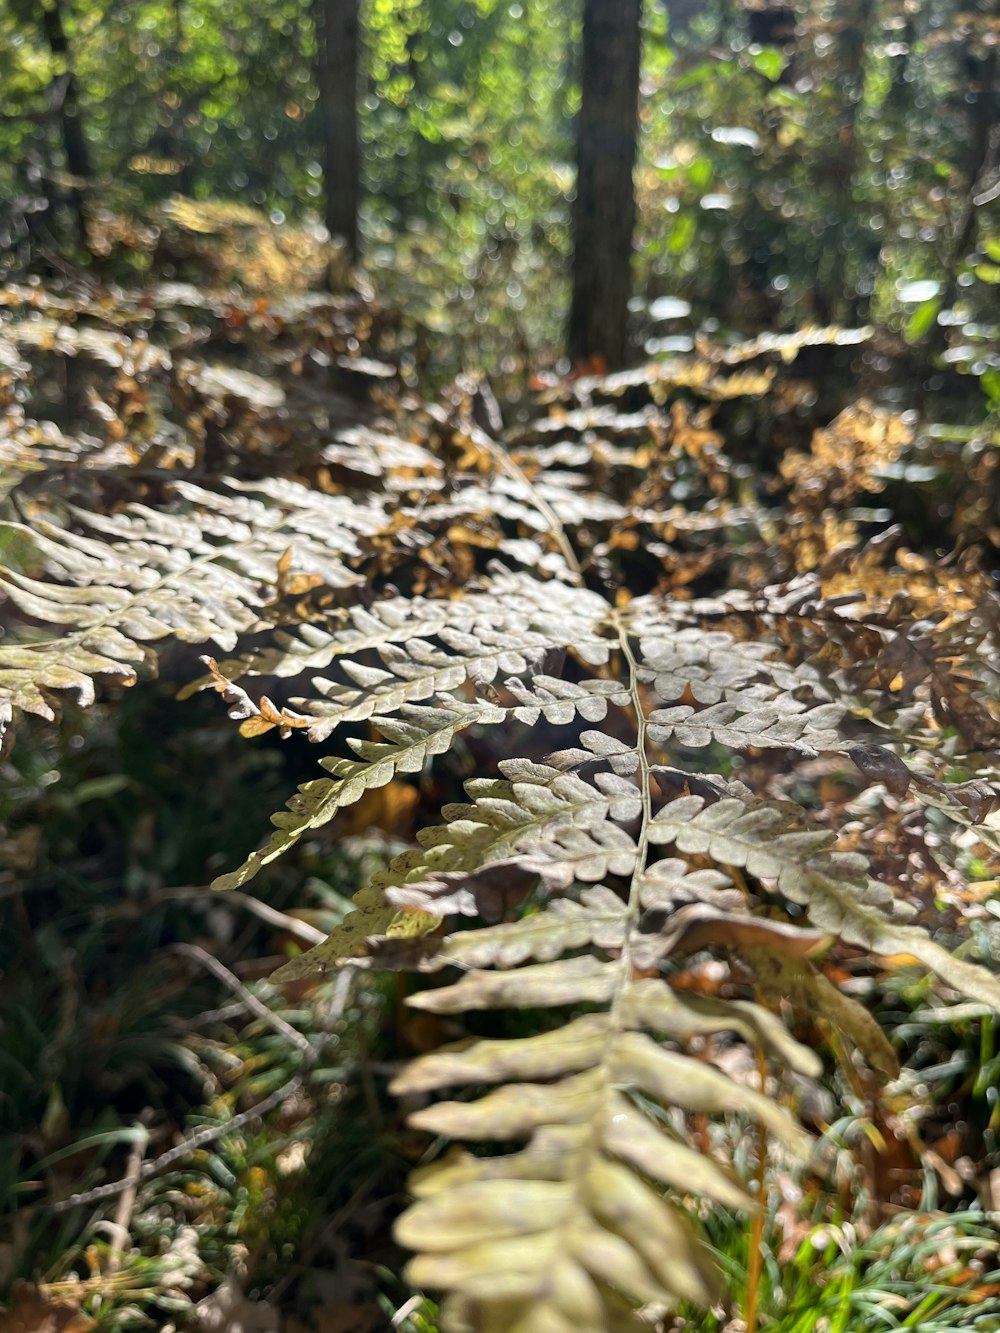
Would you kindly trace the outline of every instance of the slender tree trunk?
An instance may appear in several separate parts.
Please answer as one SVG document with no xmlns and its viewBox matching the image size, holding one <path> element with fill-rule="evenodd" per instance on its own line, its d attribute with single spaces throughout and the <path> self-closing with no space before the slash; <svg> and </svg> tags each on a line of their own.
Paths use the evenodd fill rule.
<svg viewBox="0 0 1000 1333">
<path fill-rule="evenodd" d="M 857 232 L 858 203 L 854 196 L 860 159 L 857 141 L 857 117 L 864 90 L 868 41 L 875 13 L 875 0 L 855 0 L 846 6 L 836 47 L 835 77 L 840 86 L 842 101 L 832 151 L 822 159 L 820 166 L 831 194 L 832 211 L 837 215 L 839 239 L 829 246 L 829 262 L 816 288 L 817 311 L 822 321 L 828 323 L 838 318 L 851 325 L 861 322 L 869 310 L 870 296 L 859 293 L 849 280 L 857 283 L 858 273 L 852 273 L 849 250 L 854 251 L 855 270 L 867 237 Z M 870 259 L 873 265 L 877 261 L 878 243 Z"/>
<path fill-rule="evenodd" d="M 194 180 L 193 164 L 185 130 L 185 118 L 190 105 L 184 93 L 182 74 L 185 54 L 184 0 L 173 0 L 173 17 L 174 21 L 173 44 L 174 48 L 170 68 L 177 72 L 178 105 L 173 109 L 168 133 L 170 146 L 167 156 L 180 164 L 180 171 L 176 183 L 180 194 L 189 195 L 193 194 Z"/>
<path fill-rule="evenodd" d="M 88 246 L 84 193 L 92 174 L 89 152 L 84 132 L 77 85 L 73 69 L 69 44 L 62 19 L 60 0 L 44 0 L 40 5 L 40 18 L 45 37 L 51 52 L 65 67 L 64 73 L 59 76 L 56 92 L 59 107 L 61 130 L 68 171 L 74 180 L 70 193 L 81 241 L 86 250 Z"/>
<path fill-rule="evenodd" d="M 998 84 L 999 62 L 996 45 L 991 45 L 982 58 L 964 52 L 959 73 L 967 76 L 971 96 L 968 100 L 969 137 L 966 153 L 968 193 L 960 214 L 945 266 L 945 281 L 941 297 L 941 309 L 953 307 L 959 293 L 959 274 L 976 245 L 980 205 L 975 202 L 1000 163 L 1000 88 Z M 942 326 L 936 325 L 936 341 L 942 348 L 948 339 Z M 991 17 L 1000 20 L 1000 0 L 995 0 Z"/>
<path fill-rule="evenodd" d="M 324 127 L 325 183 L 325 221 L 331 236 L 343 238 L 351 264 L 357 259 L 359 250 L 358 213 L 360 198 L 360 167 L 358 121 L 359 53 L 359 0 L 314 0 L 317 32 L 318 67 L 317 72 Z"/>
<path fill-rule="evenodd" d="M 631 288 L 632 239 L 636 213 L 633 174 L 637 146 L 641 0 L 584 0 L 580 113 L 577 128 L 577 187 L 572 219 L 573 247 L 572 294 L 568 333 L 568 352 L 574 362 L 601 357 L 610 369 L 623 365 L 627 358 L 627 309 Z"/>
</svg>

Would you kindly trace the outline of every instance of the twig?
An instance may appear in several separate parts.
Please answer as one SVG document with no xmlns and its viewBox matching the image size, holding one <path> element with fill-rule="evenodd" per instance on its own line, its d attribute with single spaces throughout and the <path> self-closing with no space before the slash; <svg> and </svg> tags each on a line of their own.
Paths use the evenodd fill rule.
<svg viewBox="0 0 1000 1333">
<path fill-rule="evenodd" d="M 505 472 L 525 488 L 532 502 L 546 522 L 552 535 L 569 567 L 575 582 L 582 585 L 583 581 L 581 566 L 561 520 L 552 505 L 542 496 L 521 467 L 508 456 L 504 449 L 483 431 L 470 423 L 467 427 L 470 439 L 478 446 L 488 452 L 500 469 Z"/>
<path fill-rule="evenodd" d="M 296 1074 L 259 1103 L 222 1124 L 203 1128 L 152 1161 L 144 1163 L 139 1170 L 136 1184 L 145 1181 L 198 1150 L 260 1118 L 282 1103 L 302 1086 L 302 1076 Z M 133 1181 L 127 1177 L 53 1203 L 50 1207 L 52 1212 L 59 1213 L 84 1205 L 120 1195 L 133 1186 Z"/>
<path fill-rule="evenodd" d="M 211 899 L 215 905 L 239 904 L 265 922 L 289 933 L 311 946 L 322 942 L 327 938 L 327 934 L 306 922 L 279 911 L 249 894 L 236 890 L 229 890 L 223 894 L 211 889 L 199 887 L 178 887 L 164 890 L 157 894 L 156 901 L 187 901 L 201 899 Z"/>
<path fill-rule="evenodd" d="M 758 1159 L 756 1176 L 757 1196 L 751 1219 L 748 1241 L 747 1286 L 745 1316 L 745 1333 L 757 1333 L 759 1312 L 760 1287 L 763 1264 L 763 1253 L 766 1198 L 768 1131 L 762 1122 L 758 1132 Z M 763 1050 L 758 1045 L 756 1054 L 761 1095 L 766 1095 L 767 1062 Z"/>
<path fill-rule="evenodd" d="M 127 1170 L 125 1178 L 71 1196 L 50 1205 L 50 1211 L 58 1213 L 118 1196 L 165 1170 L 176 1162 L 262 1117 L 284 1102 L 303 1086 L 303 1075 L 298 1073 L 252 1107 L 222 1124 L 202 1128 L 152 1161 L 143 1163 L 131 1177 Z M 331 1003 L 324 1017 L 324 1032 L 330 1033 L 344 1012 L 356 974 L 353 969 L 345 969 L 339 977 Z M 314 1045 L 281 1020 L 277 1020 L 295 1036 L 300 1050 L 304 1043 L 303 1060 L 304 1069 L 310 1068 L 318 1058 L 324 1043 Z M 229 977 L 239 991 L 245 990 L 230 972 Z M 269 1010 L 265 1010 L 270 1020 L 277 1018 Z M 195 951 L 198 946 L 176 946 Z M 223 973 L 229 971 L 218 964 Z"/>
<path fill-rule="evenodd" d="M 204 887 L 183 886 L 161 890 L 156 893 L 153 902 L 211 900 L 216 906 L 228 904 L 240 905 L 268 924 L 295 936 L 310 947 L 327 939 L 327 934 L 306 922 L 279 911 L 249 894 L 236 890 L 229 890 L 223 893 Z M 0 886 L 0 900 L 21 895 L 30 891 L 39 892 L 48 886 L 42 883 L 27 885 L 19 883 Z M 100 920 L 119 919 L 136 911 L 134 904 L 126 904 L 104 911 L 99 915 Z"/>
<path fill-rule="evenodd" d="M 412 1296 L 396 1311 L 391 1320 L 391 1325 L 394 1329 L 400 1327 L 408 1317 L 420 1308 L 423 1303 L 424 1297 L 420 1294 L 416 1294 Z"/>
<path fill-rule="evenodd" d="M 149 1143 L 149 1135 L 145 1125 L 141 1122 L 135 1127 L 142 1132 L 134 1142 L 130 1150 L 123 1181 L 126 1187 L 122 1193 L 111 1228 L 113 1245 L 108 1264 L 108 1272 L 113 1273 L 119 1269 L 129 1238 L 129 1225 L 136 1198 L 143 1158 Z"/>
<path fill-rule="evenodd" d="M 280 1033 L 308 1059 L 314 1058 L 315 1048 L 309 1040 L 264 1004 L 222 963 L 197 944 L 178 943 L 169 948 L 197 961 L 237 994 L 252 1013 Z"/>
</svg>

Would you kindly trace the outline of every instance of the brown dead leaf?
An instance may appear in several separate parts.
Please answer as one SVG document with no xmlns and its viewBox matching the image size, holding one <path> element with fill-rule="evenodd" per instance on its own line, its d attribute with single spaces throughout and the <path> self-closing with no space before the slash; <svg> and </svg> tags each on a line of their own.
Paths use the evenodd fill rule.
<svg viewBox="0 0 1000 1333">
<path fill-rule="evenodd" d="M 909 788 L 912 776 L 906 764 L 891 750 L 885 747 L 874 745 L 852 746 L 848 753 L 850 758 L 859 771 L 871 782 L 881 783 L 891 795 L 900 799 L 905 796 Z"/>
<path fill-rule="evenodd" d="M 323 584 L 323 577 L 317 573 L 292 572 L 293 549 L 289 546 L 279 559 L 277 565 L 277 585 L 276 590 L 278 598 L 293 597 L 300 597 Z"/>
<path fill-rule="evenodd" d="M 328 1309 L 317 1312 L 312 1321 L 313 1333 L 371 1333 L 383 1325 L 383 1316 L 379 1307 L 371 1302 L 357 1304 L 352 1302 L 340 1302 Z"/>
<path fill-rule="evenodd" d="M 96 1321 L 81 1311 L 79 1306 L 70 1303 L 47 1301 L 31 1284 L 20 1284 L 15 1290 L 13 1309 L 0 1312 L 0 1333 L 85 1333 L 97 1327 Z"/>
<path fill-rule="evenodd" d="M 420 798 L 419 790 L 413 785 L 399 781 L 393 781 L 382 787 L 369 790 L 344 814 L 342 828 L 345 836 L 358 836 L 375 826 L 391 836 L 406 840 L 412 837 L 414 829 L 414 814 Z"/>
</svg>

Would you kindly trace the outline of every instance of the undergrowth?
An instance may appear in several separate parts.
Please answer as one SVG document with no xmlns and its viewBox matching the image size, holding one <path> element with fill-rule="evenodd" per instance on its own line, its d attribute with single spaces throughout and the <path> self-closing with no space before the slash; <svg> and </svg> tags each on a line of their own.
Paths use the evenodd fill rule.
<svg viewBox="0 0 1000 1333">
<path fill-rule="evenodd" d="M 870 1168 L 876 1209 L 841 1251 L 831 1211 L 795 1259 L 860 1329 L 892 1309 L 894 1286 L 925 1261 L 906 1219 L 927 1208 L 927 1171 L 987 1198 L 990 1159 L 970 1171 L 947 1161 L 898 1062 L 907 1040 L 872 1012 L 901 969 L 923 968 L 927 1002 L 980 1020 L 1000 1003 L 986 928 L 998 847 L 998 599 L 987 559 L 966 538 L 996 477 L 982 450 L 937 456 L 961 547 L 939 526 L 925 550 L 887 512 L 907 468 L 922 446 L 914 419 L 862 399 L 809 429 L 794 365 L 803 349 L 849 362 L 871 331 L 826 329 L 700 351 L 620 376 L 553 385 L 530 420 L 505 430 L 486 387 L 470 377 L 429 403 L 394 375 L 391 321 L 362 297 L 202 295 L 175 283 L 149 293 L 8 288 L 4 296 L 3 587 L 8 633 L 0 645 L 0 704 L 8 749 L 18 713 L 55 721 L 67 691 L 83 705 L 159 665 L 184 698 L 212 689 L 260 753 L 267 785 L 290 768 L 303 776 L 263 846 L 226 868 L 234 813 L 249 844 L 266 804 L 255 780 L 230 785 L 221 741 L 185 758 L 184 780 L 204 801 L 202 872 L 234 897 L 282 857 L 313 857 L 375 822 L 404 834 L 405 846 L 368 876 L 339 925 L 279 966 L 249 1012 L 283 1054 L 273 1066 L 259 1040 L 241 1058 L 257 1071 L 246 1096 L 258 1114 L 307 1088 L 322 1065 L 325 1038 L 297 1003 L 318 977 L 405 972 L 409 1053 L 390 1070 L 420 1159 L 395 1235 L 410 1252 L 409 1281 L 443 1296 L 444 1329 L 602 1331 L 648 1326 L 686 1303 L 718 1311 L 742 1284 L 709 1243 L 724 1217 L 751 1216 L 747 1297 L 759 1319 L 770 1282 L 779 1329 L 805 1327 L 788 1272 L 772 1265 L 762 1200 L 771 1176 L 813 1170 L 828 1201 L 841 1186 L 816 1140 L 837 1116 L 828 1088 L 853 1101 L 888 1169 Z M 128 1172 L 101 1191 L 51 1172 L 32 1217 L 116 1206 Z M 239 1170 L 222 1163 L 219 1226 L 245 1208 L 226 1181 L 254 1177 L 252 1140 L 241 1141 Z M 991 1276 L 993 1250 L 973 1219 L 941 1220 L 957 1256 L 970 1236 Z M 199 1150 L 193 1137 L 144 1160 L 159 1177 Z M 212 972 L 212 946 L 181 938 L 174 953 Z M 752 1147 L 737 1153 L 718 1127 L 735 1124 Z M 184 1055 L 207 1077 L 211 1061 L 188 1040 Z M 920 1319 L 944 1318 L 933 1287 Z M 141 785 L 119 795 L 144 817 Z M 769 455 L 765 427 L 783 437 L 781 456 Z M 156 737 L 138 734 L 156 768 Z M 32 866 L 30 835 L 14 850 Z"/>
<path fill-rule="evenodd" d="M 831 1333 L 878 1333 L 885 1329 L 911 1328 L 926 1333 L 955 1333 L 972 1328 L 986 1333 L 1000 1326 L 1000 1270 L 995 1229 L 978 1210 L 943 1214 L 914 1212 L 886 1223 L 868 1234 L 849 1223 L 812 1226 L 796 1248 L 783 1243 L 778 1229 L 764 1249 L 759 1295 L 763 1326 L 777 1333 L 810 1333 L 821 1328 Z M 738 1299 L 747 1289 L 746 1233 L 730 1219 L 716 1213 L 709 1222 L 709 1241 Z M 672 1333 L 715 1333 L 719 1326 L 716 1316 L 693 1313 L 669 1325 Z"/>
</svg>

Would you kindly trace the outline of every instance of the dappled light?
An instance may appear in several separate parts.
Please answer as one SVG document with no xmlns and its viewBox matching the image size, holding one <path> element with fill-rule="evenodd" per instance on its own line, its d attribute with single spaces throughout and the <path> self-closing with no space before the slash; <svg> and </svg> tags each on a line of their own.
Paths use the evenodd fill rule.
<svg viewBox="0 0 1000 1333">
<path fill-rule="evenodd" d="M 0 0 L 0 1333 L 161 1329 L 166 1333 L 879 1333 L 1000 1328 L 1000 1114 L 995 1022 L 1000 1006 L 1000 19 L 986 1 L 694 0 Z"/>
</svg>

